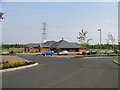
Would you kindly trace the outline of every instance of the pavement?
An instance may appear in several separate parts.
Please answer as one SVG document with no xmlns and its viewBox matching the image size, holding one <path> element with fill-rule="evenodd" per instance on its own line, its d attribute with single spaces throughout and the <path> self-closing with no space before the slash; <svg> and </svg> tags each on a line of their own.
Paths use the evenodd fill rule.
<svg viewBox="0 0 120 90">
<path fill-rule="evenodd" d="M 5 61 L 12 61 L 17 62 L 21 62 L 26 61 L 24 62 L 29 62 L 29 61 L 23 58 L 15 56 L 5 55 L 0 55 L 2 57 L 2 61 L 1 59 L 0 62 Z"/>
<path fill-rule="evenodd" d="M 38 62 L 39 64 L 38 66 L 22 70 L 12 71 L 14 72 L 8 72 L 2 73 L 2 77 L 3 83 L 2 81 L 3 88 L 118 88 L 118 65 L 114 63 L 113 64 L 113 60 L 117 59 L 117 57 L 105 58 L 66 58 L 48 57 L 25 54 L 20 54 L 22 55 L 17 55 L 19 56 L 25 59 L 26 59 Z"/>
</svg>

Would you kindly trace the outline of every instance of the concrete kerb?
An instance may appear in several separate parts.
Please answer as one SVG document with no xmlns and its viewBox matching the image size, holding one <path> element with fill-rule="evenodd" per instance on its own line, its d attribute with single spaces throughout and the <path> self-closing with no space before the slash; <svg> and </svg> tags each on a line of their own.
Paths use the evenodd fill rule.
<svg viewBox="0 0 120 90">
<path fill-rule="evenodd" d="M 120 65 L 120 64 L 117 60 L 113 60 L 114 63 Z"/>
<path fill-rule="evenodd" d="M 38 65 L 38 62 L 35 63 L 30 65 L 23 66 L 12 68 L 1 70 L 0 71 L 1 72 L 6 72 L 18 70 L 24 69 L 36 66 Z"/>
</svg>

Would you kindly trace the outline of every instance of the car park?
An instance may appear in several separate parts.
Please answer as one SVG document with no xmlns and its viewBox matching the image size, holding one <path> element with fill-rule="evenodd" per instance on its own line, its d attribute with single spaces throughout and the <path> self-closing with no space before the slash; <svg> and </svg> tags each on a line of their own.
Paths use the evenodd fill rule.
<svg viewBox="0 0 120 90">
<path fill-rule="evenodd" d="M 60 52 L 59 51 L 58 55 L 68 55 L 70 53 L 66 50 L 64 50 Z"/>
<path fill-rule="evenodd" d="M 42 53 L 43 56 L 50 55 L 52 55 L 50 56 L 54 55 L 54 51 L 47 51 Z"/>
</svg>

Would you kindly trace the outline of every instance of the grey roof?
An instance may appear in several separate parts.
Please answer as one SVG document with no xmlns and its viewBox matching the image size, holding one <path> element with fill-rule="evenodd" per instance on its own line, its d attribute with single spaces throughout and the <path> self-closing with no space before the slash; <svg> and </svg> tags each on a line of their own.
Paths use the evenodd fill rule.
<svg viewBox="0 0 120 90">
<path fill-rule="evenodd" d="M 28 43 L 30 44 L 26 44 L 25 47 L 40 47 L 41 46 L 40 43 Z"/>
<path fill-rule="evenodd" d="M 56 42 L 54 41 L 48 41 L 42 44 L 40 43 L 30 43 L 25 45 L 25 47 L 49 47 L 54 43 Z"/>
<path fill-rule="evenodd" d="M 42 47 L 49 47 L 54 43 L 56 42 L 54 41 L 48 41 L 44 43 L 43 42 Z"/>
<path fill-rule="evenodd" d="M 51 45 L 51 48 L 82 48 L 84 47 L 79 44 L 75 43 L 70 43 L 64 40 L 61 40 L 58 42 L 53 43 L 53 45 Z"/>
<path fill-rule="evenodd" d="M 57 48 L 83 48 L 83 46 L 77 43 L 71 43 L 64 40 L 60 40 L 59 42 L 52 41 L 48 41 L 42 44 L 38 43 L 32 43 L 26 44 L 25 48 L 26 47 L 44 47 Z"/>
</svg>

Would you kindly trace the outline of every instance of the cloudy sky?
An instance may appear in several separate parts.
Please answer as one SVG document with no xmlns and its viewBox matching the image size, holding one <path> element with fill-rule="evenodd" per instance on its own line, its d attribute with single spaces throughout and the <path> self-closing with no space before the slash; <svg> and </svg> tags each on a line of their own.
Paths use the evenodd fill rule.
<svg viewBox="0 0 120 90">
<path fill-rule="evenodd" d="M 5 43 L 23 43 L 36 42 L 40 42 L 41 40 L 41 34 L 42 32 L 41 27 L 41 23 L 46 22 L 47 24 L 47 40 L 54 40 L 58 41 L 62 38 L 63 38 L 68 41 L 73 42 L 78 42 L 77 37 L 79 32 L 83 29 L 84 31 L 88 31 L 88 38 L 92 38 L 91 44 L 95 44 L 99 43 L 99 32 L 96 30 L 101 27 L 102 31 L 102 43 L 104 43 L 108 33 L 111 32 L 115 38 L 117 44 L 118 36 L 118 3 L 116 2 L 6 2 L 2 3 L 2 8 L 5 14 L 4 16 L 5 18 L 2 22 L 2 42 Z"/>
</svg>

